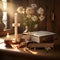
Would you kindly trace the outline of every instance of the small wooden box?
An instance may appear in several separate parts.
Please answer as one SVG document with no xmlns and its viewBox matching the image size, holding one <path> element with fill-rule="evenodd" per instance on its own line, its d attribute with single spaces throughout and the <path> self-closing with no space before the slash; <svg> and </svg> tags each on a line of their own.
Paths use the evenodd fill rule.
<svg viewBox="0 0 60 60">
<path fill-rule="evenodd" d="M 54 41 L 54 37 L 55 33 L 50 32 L 46 31 L 39 31 L 35 32 L 31 32 L 31 40 L 38 43 L 53 43 Z"/>
<path fill-rule="evenodd" d="M 34 31 L 36 32 L 31 32 L 31 39 L 32 41 L 38 43 L 36 44 L 30 44 L 33 45 L 29 47 L 36 47 L 34 48 L 41 47 L 53 47 L 54 45 L 54 37 L 56 34 L 51 32 L 45 31 Z"/>
</svg>

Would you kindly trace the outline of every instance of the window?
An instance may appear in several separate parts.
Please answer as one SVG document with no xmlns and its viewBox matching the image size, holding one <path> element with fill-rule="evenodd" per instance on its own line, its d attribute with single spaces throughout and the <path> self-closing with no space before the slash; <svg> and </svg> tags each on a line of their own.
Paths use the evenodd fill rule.
<svg viewBox="0 0 60 60">
<path fill-rule="evenodd" d="M 2 0 L 3 8 L 3 16 L 2 20 L 5 25 L 5 30 L 7 27 L 7 0 Z"/>
</svg>

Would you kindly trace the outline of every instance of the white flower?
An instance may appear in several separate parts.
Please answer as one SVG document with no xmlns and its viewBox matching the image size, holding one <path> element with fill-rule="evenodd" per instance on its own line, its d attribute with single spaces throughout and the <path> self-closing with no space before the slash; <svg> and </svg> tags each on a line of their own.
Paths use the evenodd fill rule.
<svg viewBox="0 0 60 60">
<path fill-rule="evenodd" d="M 37 5 L 35 4 L 31 4 L 31 6 L 33 9 L 37 7 Z"/>
<path fill-rule="evenodd" d="M 24 8 L 21 6 L 22 7 L 18 7 L 17 12 L 20 13 L 20 14 L 22 18 L 20 19 L 23 19 L 23 25 L 27 26 L 25 28 L 27 29 L 23 32 L 27 32 L 29 29 L 29 31 L 33 31 L 35 28 L 36 30 L 39 25 L 39 22 L 44 20 L 45 19 L 44 12 L 45 12 L 43 8 L 44 7 L 39 7 L 38 11 L 37 9 L 37 5 L 36 4 L 32 4 L 28 7 Z M 38 20 L 39 20 L 39 21 L 38 22 Z M 33 29 L 32 30 L 32 28 L 33 28 Z"/>
<path fill-rule="evenodd" d="M 35 24 L 34 28 L 37 28 L 38 26 L 38 24 Z"/>
<path fill-rule="evenodd" d="M 38 17 L 34 15 L 35 16 L 33 16 L 30 18 L 34 21 L 37 21 L 38 19 Z"/>
<path fill-rule="evenodd" d="M 26 10 L 26 14 L 29 14 L 27 15 L 32 14 L 33 14 L 34 11 L 33 10 L 31 7 L 27 7 Z"/>
<path fill-rule="evenodd" d="M 17 8 L 17 12 L 21 14 L 23 13 L 24 15 L 25 11 L 25 10 L 22 6 Z"/>
<path fill-rule="evenodd" d="M 41 15 L 39 17 L 40 21 L 43 21 L 45 18 L 45 16 Z"/>
<path fill-rule="evenodd" d="M 44 14 L 44 10 L 41 6 L 37 11 L 38 14 Z"/>
</svg>

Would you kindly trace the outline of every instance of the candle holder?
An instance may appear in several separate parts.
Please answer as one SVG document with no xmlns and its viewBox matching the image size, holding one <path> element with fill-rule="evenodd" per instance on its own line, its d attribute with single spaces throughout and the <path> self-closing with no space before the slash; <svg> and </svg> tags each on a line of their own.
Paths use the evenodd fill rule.
<svg viewBox="0 0 60 60">
<path fill-rule="evenodd" d="M 11 48 L 13 47 L 11 47 L 12 41 L 13 40 L 5 40 L 4 42 L 6 45 L 6 47 Z"/>
<path fill-rule="evenodd" d="M 6 45 L 6 47 L 11 48 L 18 48 L 20 44 L 20 42 L 12 40 L 5 40 L 4 42 Z"/>
</svg>

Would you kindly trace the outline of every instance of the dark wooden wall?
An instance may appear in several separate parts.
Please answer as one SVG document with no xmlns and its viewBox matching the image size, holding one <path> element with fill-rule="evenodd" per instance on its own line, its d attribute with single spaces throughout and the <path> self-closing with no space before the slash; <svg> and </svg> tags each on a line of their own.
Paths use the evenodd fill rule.
<svg viewBox="0 0 60 60">
<path fill-rule="evenodd" d="M 54 24 L 55 22 L 54 26 L 54 30 L 57 34 L 58 35 L 57 38 L 58 38 L 55 43 L 57 43 L 55 45 L 59 50 L 60 44 L 60 0 L 55 0 L 55 7 L 54 7 L 55 19 Z"/>
<path fill-rule="evenodd" d="M 60 0 L 55 0 L 55 6 L 54 10 L 55 14 L 55 32 L 59 34 L 60 36 Z"/>
</svg>

